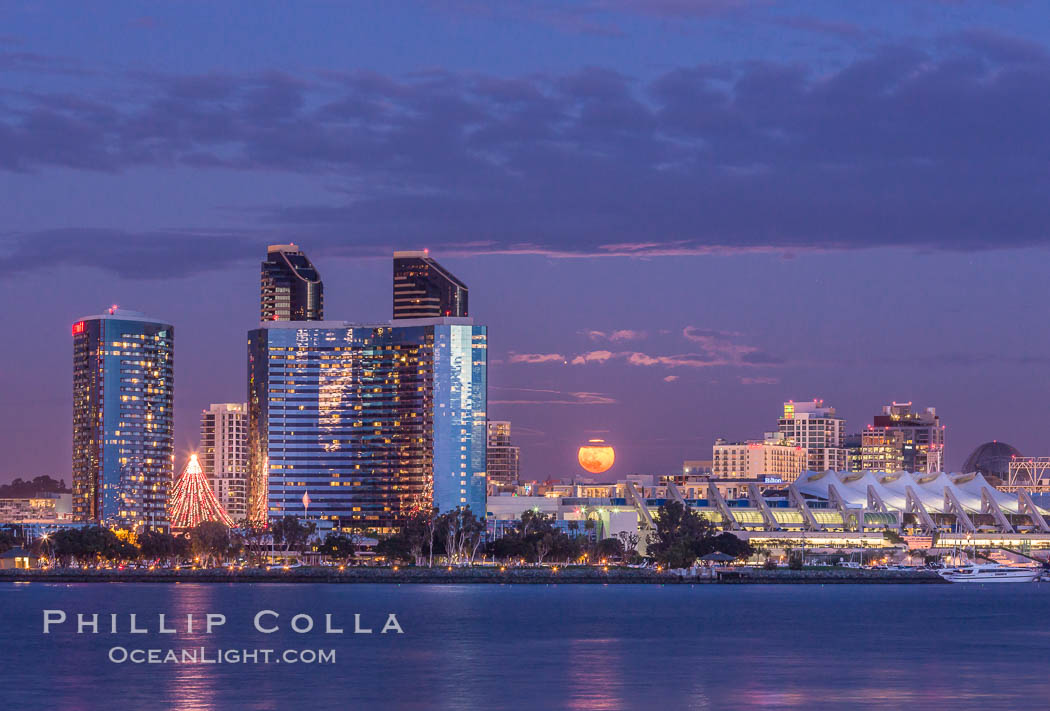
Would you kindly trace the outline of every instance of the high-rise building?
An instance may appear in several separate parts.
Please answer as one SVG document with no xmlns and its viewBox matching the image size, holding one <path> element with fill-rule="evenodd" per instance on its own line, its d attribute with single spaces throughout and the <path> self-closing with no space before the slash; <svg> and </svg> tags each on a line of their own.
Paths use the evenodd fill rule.
<svg viewBox="0 0 1050 711">
<path fill-rule="evenodd" d="M 253 522 L 288 515 L 309 518 L 323 528 L 368 528 L 383 532 L 398 528 L 410 512 L 435 506 L 442 511 L 467 506 L 480 517 L 486 513 L 486 329 L 466 319 L 401 320 L 380 326 L 329 321 L 311 324 L 265 323 L 249 333 L 249 517 Z"/>
<path fill-rule="evenodd" d="M 513 487 L 517 485 L 520 473 L 520 448 L 511 444 L 511 423 L 507 421 L 488 421 L 487 426 L 487 448 L 486 471 L 489 486 L 498 489 Z"/>
<path fill-rule="evenodd" d="M 324 302 L 322 281 L 316 269 L 304 253 L 294 244 L 268 246 L 266 260 L 261 264 L 260 321 L 323 321 Z"/>
<path fill-rule="evenodd" d="M 717 439 L 713 447 L 712 476 L 716 478 L 767 478 L 789 482 L 795 481 L 806 467 L 807 459 L 806 453 L 802 448 L 787 441 L 778 433 L 766 433 L 764 439 L 732 443 L 727 442 L 723 439 Z"/>
<path fill-rule="evenodd" d="M 73 514 L 80 521 L 137 528 L 167 528 L 166 505 L 173 476 L 174 454 L 173 419 L 173 386 L 174 326 L 114 306 L 104 314 L 86 317 L 73 324 Z"/>
<path fill-rule="evenodd" d="M 857 472 L 864 470 L 862 453 L 863 435 L 860 433 L 854 433 L 845 436 L 843 440 L 843 445 L 847 452 L 847 461 L 846 470 Z"/>
<path fill-rule="evenodd" d="M 212 405 L 201 413 L 200 450 L 200 466 L 220 505 L 234 521 L 242 521 L 247 515 L 247 477 L 248 457 L 247 442 L 248 420 L 247 403 L 222 403 Z"/>
<path fill-rule="evenodd" d="M 807 470 L 818 471 L 834 470 L 839 471 L 845 470 L 847 465 L 847 452 L 844 446 L 845 420 L 837 415 L 833 407 L 825 407 L 822 400 L 814 400 L 810 402 L 797 403 L 793 401 L 784 402 L 783 415 L 779 420 L 779 431 L 783 437 L 806 450 L 807 456 Z"/>
<path fill-rule="evenodd" d="M 912 403 L 894 403 L 883 407 L 883 413 L 874 417 L 873 422 L 862 434 L 862 470 L 885 472 L 909 471 L 914 472 L 943 472 L 944 460 L 944 428 L 934 408 L 928 408 L 923 412 L 912 411 Z"/>
<path fill-rule="evenodd" d="M 393 319 L 436 318 L 448 317 L 468 318 L 468 287 L 429 256 L 427 251 L 401 251 L 394 253 L 393 266 Z"/>
</svg>

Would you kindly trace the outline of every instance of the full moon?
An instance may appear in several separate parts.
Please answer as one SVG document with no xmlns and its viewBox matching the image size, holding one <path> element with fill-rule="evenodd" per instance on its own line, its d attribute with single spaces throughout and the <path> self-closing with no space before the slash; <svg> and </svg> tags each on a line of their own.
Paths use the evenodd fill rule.
<svg viewBox="0 0 1050 711">
<path fill-rule="evenodd" d="M 600 439 L 591 439 L 587 444 L 580 447 L 578 451 L 578 461 L 582 468 L 591 473 L 598 474 L 605 472 L 613 466 L 615 459 L 615 453 L 613 448 Z"/>
</svg>

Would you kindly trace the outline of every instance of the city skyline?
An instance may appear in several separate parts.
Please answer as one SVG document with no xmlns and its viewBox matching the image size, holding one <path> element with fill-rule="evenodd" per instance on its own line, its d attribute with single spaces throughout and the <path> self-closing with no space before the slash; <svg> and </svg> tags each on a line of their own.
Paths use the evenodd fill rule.
<svg viewBox="0 0 1050 711">
<path fill-rule="evenodd" d="M 858 433 L 886 402 L 909 401 L 934 406 L 947 425 L 946 469 L 957 470 L 973 447 L 998 438 L 1033 456 L 1050 455 L 1042 426 L 1050 415 L 1050 334 L 1037 327 L 1048 299 L 1045 170 L 1037 158 L 1047 146 L 1049 57 L 1038 4 L 912 1 L 860 8 L 825 2 L 749 4 L 700 2 L 479 8 L 469 3 L 363 8 L 352 23 L 334 7 L 268 8 L 267 19 L 290 34 L 258 33 L 250 5 L 230 8 L 237 22 L 201 21 L 196 9 L 155 8 L 152 16 L 120 3 L 87 10 L 5 7 L 0 45 L 0 208 L 7 219 L 0 240 L 0 296 L 19 306 L 0 315 L 9 342 L 0 357 L 0 440 L 6 451 L 0 482 L 42 473 L 69 479 L 69 373 L 69 324 L 110 304 L 150 313 L 179 329 L 175 406 L 176 467 L 196 447 L 199 412 L 210 403 L 243 401 L 245 335 L 258 319 L 259 255 L 267 244 L 299 244 L 324 278 L 324 313 L 360 323 L 388 320 L 391 252 L 427 249 L 471 290 L 470 316 L 490 327 L 490 418 L 512 421 L 526 479 L 572 476 L 578 444 L 596 436 L 616 444 L 618 459 L 611 474 L 673 472 L 686 459 L 707 459 L 715 438 L 758 438 L 782 401 L 821 398 L 846 419 L 845 434 Z M 319 29 L 344 26 L 338 42 Z M 404 48 L 406 31 L 426 39 Z"/>
</svg>

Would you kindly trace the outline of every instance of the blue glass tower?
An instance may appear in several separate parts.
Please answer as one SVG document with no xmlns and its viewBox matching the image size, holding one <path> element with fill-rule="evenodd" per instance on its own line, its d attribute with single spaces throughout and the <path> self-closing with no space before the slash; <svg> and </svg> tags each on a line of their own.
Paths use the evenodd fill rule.
<svg viewBox="0 0 1050 711">
<path fill-rule="evenodd" d="M 399 320 L 389 325 L 356 325 L 343 322 L 270 322 L 248 333 L 249 454 L 249 518 L 256 523 L 290 514 L 318 522 L 320 528 L 367 528 L 382 532 L 396 530 L 407 515 L 417 509 L 466 507 L 483 516 L 486 502 L 485 445 L 487 344 L 485 328 L 463 318 Z"/>
<path fill-rule="evenodd" d="M 113 308 L 105 314 L 87 317 L 73 324 L 73 513 L 81 521 L 135 528 L 165 528 L 167 524 L 167 500 L 173 474 L 174 447 L 173 428 L 173 385 L 174 327 L 136 312 Z"/>
</svg>

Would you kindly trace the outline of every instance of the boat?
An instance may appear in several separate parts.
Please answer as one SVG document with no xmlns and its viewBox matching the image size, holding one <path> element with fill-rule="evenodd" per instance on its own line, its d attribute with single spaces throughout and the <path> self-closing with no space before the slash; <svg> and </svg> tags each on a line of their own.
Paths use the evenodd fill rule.
<svg viewBox="0 0 1050 711">
<path fill-rule="evenodd" d="M 953 583 L 1032 583 L 1040 577 L 1042 570 L 1037 568 L 1015 567 L 1007 566 L 996 563 L 981 563 L 943 569 L 937 572 L 947 581 Z"/>
</svg>

